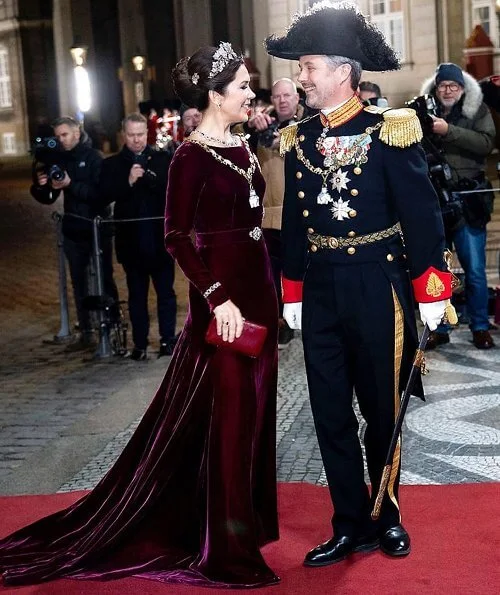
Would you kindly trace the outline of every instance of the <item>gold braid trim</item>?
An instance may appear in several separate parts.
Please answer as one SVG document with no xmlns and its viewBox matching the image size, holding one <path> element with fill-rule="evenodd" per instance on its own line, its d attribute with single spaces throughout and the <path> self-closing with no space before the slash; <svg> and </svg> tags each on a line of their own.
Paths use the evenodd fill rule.
<svg viewBox="0 0 500 595">
<path fill-rule="evenodd" d="M 381 141 L 390 146 L 404 148 L 421 141 L 423 137 L 422 129 L 415 110 L 408 108 L 403 108 L 399 109 L 391 109 L 383 112 L 384 121 L 380 133 L 379 137 Z"/>
<path fill-rule="evenodd" d="M 401 304 L 393 287 L 392 292 L 393 297 L 395 322 L 394 351 L 394 392 L 395 420 L 399 412 L 400 403 L 399 386 L 399 380 L 401 368 L 404 342 L 404 316 Z M 401 465 L 401 436 L 400 434 L 393 457 L 387 491 L 390 499 L 399 512 L 399 504 L 395 492 L 395 484 L 399 474 Z"/>
<path fill-rule="evenodd" d="M 280 156 L 283 157 L 294 145 L 296 140 L 298 129 L 298 125 L 306 122 L 314 118 L 319 116 L 319 114 L 315 114 L 310 116 L 279 130 L 280 136 Z"/>
<path fill-rule="evenodd" d="M 297 134 L 297 122 L 284 128 L 280 132 L 280 156 L 284 156 L 294 145 Z"/>
</svg>

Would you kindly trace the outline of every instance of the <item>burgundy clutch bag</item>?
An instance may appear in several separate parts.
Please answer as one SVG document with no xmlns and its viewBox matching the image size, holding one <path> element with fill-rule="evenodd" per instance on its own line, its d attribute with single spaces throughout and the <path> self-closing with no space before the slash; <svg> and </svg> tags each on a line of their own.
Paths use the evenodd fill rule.
<svg viewBox="0 0 500 595">
<path fill-rule="evenodd" d="M 233 342 L 223 341 L 222 337 L 217 334 L 216 318 L 212 318 L 209 324 L 205 337 L 207 343 L 220 347 L 226 348 L 253 358 L 258 357 L 264 344 L 267 334 L 267 327 L 245 320 L 243 324 L 243 330 L 240 338 L 235 338 Z"/>
</svg>

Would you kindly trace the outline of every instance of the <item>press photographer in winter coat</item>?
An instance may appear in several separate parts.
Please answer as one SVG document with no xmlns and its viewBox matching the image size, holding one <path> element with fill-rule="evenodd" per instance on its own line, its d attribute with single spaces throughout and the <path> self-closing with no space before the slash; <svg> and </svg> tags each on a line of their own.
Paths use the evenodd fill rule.
<svg viewBox="0 0 500 595">
<path fill-rule="evenodd" d="M 438 145 L 451 169 L 452 178 L 451 183 L 452 190 L 459 191 L 487 189 L 491 187 L 485 176 L 486 157 L 492 152 L 495 140 L 495 128 L 489 109 L 483 101 L 483 94 L 477 81 L 453 63 L 443 63 L 438 66 L 434 77 L 424 82 L 420 93 L 434 95 L 437 106 L 437 114 L 433 119 L 432 131 Z M 486 246 L 486 228 L 493 206 L 493 192 L 484 192 L 460 195 L 461 207 L 448 233 L 465 273 L 465 283 L 467 310 L 474 345 L 479 349 L 489 349 L 495 345 L 489 332 L 488 305 L 485 252 Z M 442 324 L 431 336 L 427 345 L 428 349 L 449 342 L 448 328 Z"/>
</svg>

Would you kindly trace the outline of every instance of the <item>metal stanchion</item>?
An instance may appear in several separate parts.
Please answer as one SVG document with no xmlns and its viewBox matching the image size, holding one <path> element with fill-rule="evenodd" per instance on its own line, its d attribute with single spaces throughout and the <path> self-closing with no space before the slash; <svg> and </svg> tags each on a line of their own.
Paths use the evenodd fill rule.
<svg viewBox="0 0 500 595">
<path fill-rule="evenodd" d="M 102 263 L 100 241 L 100 227 L 102 219 L 99 215 L 93 219 L 93 239 L 94 257 L 96 277 L 97 295 L 101 297 L 104 296 L 104 289 Z M 112 356 L 112 351 L 109 334 L 109 327 L 106 318 L 106 314 L 102 303 L 98 310 L 99 332 L 99 343 L 94 357 L 107 358 Z"/>
<path fill-rule="evenodd" d="M 71 333 L 69 319 L 69 314 L 67 290 L 67 282 L 66 267 L 63 243 L 62 224 L 63 217 L 59 212 L 54 212 L 51 217 L 56 221 L 57 231 L 58 263 L 59 289 L 60 317 L 60 328 L 58 333 L 54 335 L 53 342 L 67 342 L 71 337 Z"/>
</svg>

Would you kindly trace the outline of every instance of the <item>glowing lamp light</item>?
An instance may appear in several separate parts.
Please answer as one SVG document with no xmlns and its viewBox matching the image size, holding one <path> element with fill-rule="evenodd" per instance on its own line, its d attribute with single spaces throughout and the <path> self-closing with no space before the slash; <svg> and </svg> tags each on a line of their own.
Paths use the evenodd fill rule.
<svg viewBox="0 0 500 595">
<path fill-rule="evenodd" d="M 76 98 L 78 107 L 81 112 L 86 112 L 90 110 L 91 106 L 91 89 L 90 82 L 87 70 L 83 66 L 79 65 L 74 68 L 76 88 Z"/>
<path fill-rule="evenodd" d="M 87 56 L 87 47 L 82 45 L 75 45 L 70 48 L 70 52 L 75 66 L 76 67 L 85 65 Z"/>
<path fill-rule="evenodd" d="M 132 57 L 132 61 L 134 69 L 137 72 L 141 72 L 145 70 L 146 66 L 146 60 L 145 56 L 139 54 Z"/>
</svg>

